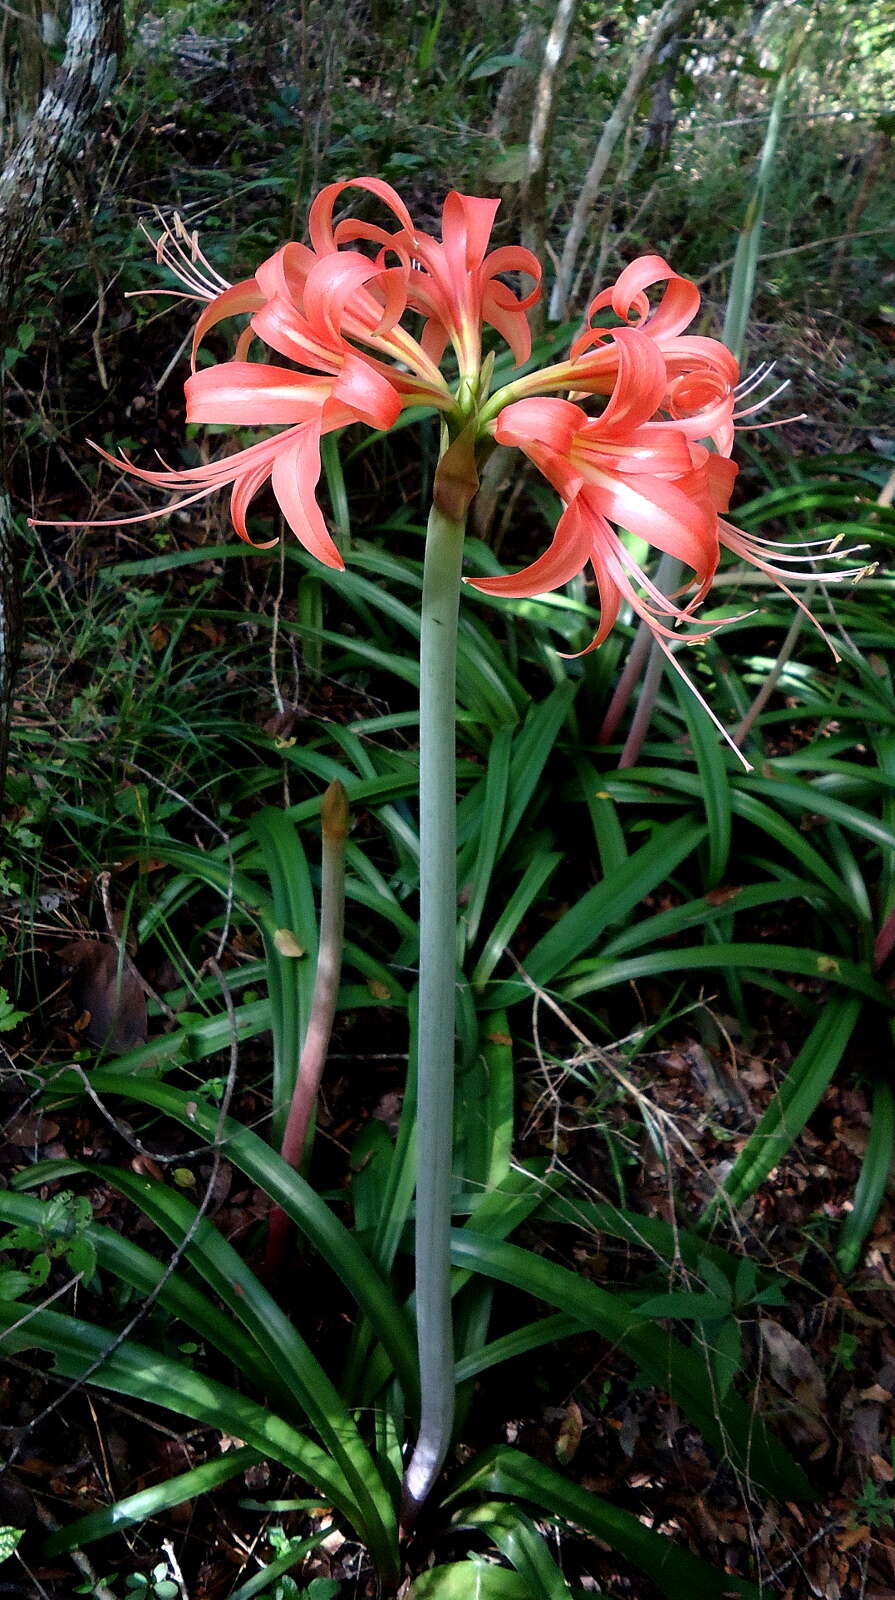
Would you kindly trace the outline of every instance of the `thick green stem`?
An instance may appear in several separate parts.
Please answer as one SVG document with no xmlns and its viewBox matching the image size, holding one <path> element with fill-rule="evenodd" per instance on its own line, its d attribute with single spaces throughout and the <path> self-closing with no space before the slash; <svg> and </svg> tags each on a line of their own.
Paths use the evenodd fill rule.
<svg viewBox="0 0 895 1600">
<path fill-rule="evenodd" d="M 405 1476 L 403 1522 L 408 1527 L 425 1500 L 445 1459 L 453 1423 L 455 1394 L 449 1240 L 451 1213 L 456 987 L 456 799 L 455 754 L 457 618 L 465 519 L 454 520 L 434 506 L 428 523 L 421 616 L 420 759 L 420 843 L 421 847 L 416 1220 L 416 1311 L 422 1404 L 418 1439 Z"/>
</svg>

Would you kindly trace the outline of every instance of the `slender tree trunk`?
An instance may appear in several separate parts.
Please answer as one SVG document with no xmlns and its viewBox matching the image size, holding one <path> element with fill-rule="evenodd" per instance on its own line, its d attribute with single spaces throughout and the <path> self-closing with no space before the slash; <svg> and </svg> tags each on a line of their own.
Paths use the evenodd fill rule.
<svg viewBox="0 0 895 1600">
<path fill-rule="evenodd" d="M 864 163 L 861 179 L 855 198 L 847 219 L 843 237 L 834 254 L 829 277 L 830 288 L 835 290 L 840 280 L 851 241 L 850 236 L 856 232 L 858 223 L 869 201 L 872 190 L 883 168 L 886 157 L 892 145 L 892 134 L 881 129 L 877 134 Z"/>
<path fill-rule="evenodd" d="M 647 125 L 644 155 L 648 170 L 655 171 L 668 153 L 676 121 L 673 100 L 673 91 L 680 60 L 682 41 L 680 35 L 673 35 L 659 53 L 658 61 L 663 69 L 654 86 Z"/>
<path fill-rule="evenodd" d="M 81 152 L 117 70 L 121 17 L 121 0 L 73 0 L 63 63 L 54 79 L 44 88 L 28 126 L 0 173 L 0 350 L 10 344 L 22 282 L 29 264 L 29 251 L 42 214 L 65 169 Z M 8 719 L 21 627 L 21 603 L 15 555 L 13 515 L 9 492 L 9 464 L 3 400 L 0 394 L 0 783 L 5 769 Z"/>
<path fill-rule="evenodd" d="M 650 35 L 635 59 L 629 78 L 615 107 L 606 121 L 573 211 L 561 256 L 548 312 L 552 321 L 560 321 L 570 312 L 569 300 L 579 253 L 586 234 L 592 211 L 614 150 L 628 123 L 647 77 L 664 45 L 678 30 L 685 19 L 697 8 L 701 0 L 666 0 L 657 15 Z"/>
<path fill-rule="evenodd" d="M 547 177 L 556 107 L 556 97 L 569 49 L 577 8 L 577 0 L 558 0 L 552 24 L 545 42 L 543 58 L 536 88 L 528 139 L 526 176 L 522 192 L 522 241 L 539 259 L 543 259 L 547 224 L 546 209 Z M 543 331 L 544 313 L 542 301 L 532 311 L 533 330 L 536 336 Z"/>
<path fill-rule="evenodd" d="M 518 59 L 503 75 L 488 131 L 490 137 L 503 146 L 518 144 L 525 138 L 525 127 L 528 110 L 530 89 L 543 36 L 541 23 L 529 21 L 524 15 L 511 53 Z"/>
</svg>

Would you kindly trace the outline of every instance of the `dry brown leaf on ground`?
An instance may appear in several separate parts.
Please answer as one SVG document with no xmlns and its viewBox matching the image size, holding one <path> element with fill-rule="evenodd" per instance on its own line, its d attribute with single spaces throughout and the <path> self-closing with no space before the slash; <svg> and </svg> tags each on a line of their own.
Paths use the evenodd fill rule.
<svg viewBox="0 0 895 1600">
<path fill-rule="evenodd" d="M 77 1012 L 88 1016 L 84 1032 L 89 1042 L 118 1055 L 147 1041 L 147 1019 L 144 983 L 128 956 L 121 961 L 118 950 L 112 944 L 81 938 L 67 944 L 58 952 L 60 964 L 71 972 L 72 1002 Z"/>
</svg>

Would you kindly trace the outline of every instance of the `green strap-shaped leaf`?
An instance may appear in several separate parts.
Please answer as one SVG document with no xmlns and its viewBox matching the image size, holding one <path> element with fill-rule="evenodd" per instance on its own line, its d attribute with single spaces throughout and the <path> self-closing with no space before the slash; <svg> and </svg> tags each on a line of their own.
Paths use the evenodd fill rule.
<svg viewBox="0 0 895 1600">
<path fill-rule="evenodd" d="M 518 1573 L 484 1560 L 472 1560 L 436 1565 L 415 1578 L 407 1600 L 532 1600 L 528 1588 Z"/>
<path fill-rule="evenodd" d="M 103 1178 L 146 1214 L 177 1246 L 193 1231 L 185 1250 L 186 1259 L 227 1307 L 230 1314 L 247 1329 L 268 1363 L 274 1366 L 345 1477 L 362 1514 L 366 1537 L 373 1547 L 397 1540 L 395 1512 L 369 1453 L 337 1389 L 281 1308 L 214 1225 L 203 1217 L 196 1225 L 196 1207 L 182 1194 L 151 1178 L 113 1167 L 93 1167 L 94 1176 Z"/>
<path fill-rule="evenodd" d="M 836 1252 L 836 1261 L 841 1273 L 847 1277 L 855 1271 L 866 1239 L 878 1215 L 892 1169 L 895 1152 L 895 1097 L 890 1083 L 883 1078 L 874 1083 L 870 1131 L 851 1210 L 843 1221 Z"/>
<path fill-rule="evenodd" d="M 729 1174 L 703 1214 L 702 1226 L 727 1209 L 737 1210 L 758 1187 L 791 1147 L 812 1115 L 841 1061 L 861 1011 L 861 1002 L 856 996 L 836 995 L 828 1000 L 808 1039 L 794 1060 L 776 1094 L 737 1158 Z"/>
<path fill-rule="evenodd" d="M 458 862 L 458 879 L 461 889 L 465 886 L 466 869 L 470 874 L 471 889 L 462 919 L 466 946 L 472 945 L 476 939 L 483 911 L 491 885 L 507 800 L 514 729 L 505 723 L 494 732 L 489 753 L 485 780 L 482 787 L 480 812 L 474 837 L 472 859 L 467 870 L 462 862 Z"/>
<path fill-rule="evenodd" d="M 585 893 L 536 944 L 526 957 L 525 970 L 536 984 L 547 985 L 573 961 L 596 949 L 604 930 L 625 916 L 701 844 L 707 833 L 706 825 L 686 817 L 657 829 L 650 840 L 616 869 Z M 520 979 L 496 984 L 482 1001 L 490 1008 L 510 1004 L 530 994 L 529 987 Z"/>
<path fill-rule="evenodd" d="M 285 1128 L 313 996 L 318 938 L 317 917 L 306 857 L 294 824 L 278 808 L 265 808 L 252 819 L 250 829 L 259 847 L 271 887 L 273 910 L 277 926 L 272 933 L 266 920 L 263 926 L 274 1044 L 272 1142 L 279 1149 Z M 303 950 L 302 957 L 283 949 L 283 933 L 291 935 L 294 946 Z"/>
<path fill-rule="evenodd" d="M 541 701 L 531 706 L 522 728 L 514 739 L 511 759 L 508 804 L 500 840 L 499 853 L 503 854 L 515 838 L 520 821 L 538 786 L 545 766 L 575 695 L 575 684 L 563 682 Z"/>
<path fill-rule="evenodd" d="M 310 1185 L 288 1167 L 258 1136 L 229 1117 L 220 1131 L 222 1153 L 281 1207 L 319 1253 L 372 1322 L 376 1335 L 388 1352 L 411 1407 L 415 1406 L 418 1384 L 413 1333 L 405 1311 L 359 1244 Z M 92 1076 L 91 1083 L 98 1094 L 119 1094 L 167 1113 L 211 1143 L 218 1137 L 218 1112 L 167 1084 L 137 1080 L 100 1068 Z"/>
<path fill-rule="evenodd" d="M 505 1502 L 489 1501 L 468 1510 L 460 1510 L 452 1520 L 455 1527 L 479 1530 L 489 1537 L 523 1580 L 528 1600 L 569 1600 L 570 1589 L 531 1518 L 519 1508 Z"/>
<path fill-rule="evenodd" d="M 732 825 L 730 782 L 724 748 L 719 741 L 718 733 L 707 712 L 679 677 L 672 673 L 674 691 L 688 728 L 700 779 L 705 816 L 708 826 L 708 863 L 705 881 L 706 889 L 713 889 L 722 881 L 730 854 Z"/>
<path fill-rule="evenodd" d="M 774 1492 L 786 1497 L 811 1497 L 810 1484 L 799 1466 L 765 1428 L 752 1409 L 732 1390 L 724 1399 L 712 1393 L 711 1377 L 701 1355 L 647 1322 L 619 1298 L 569 1270 L 518 1247 L 477 1234 L 468 1228 L 452 1231 L 451 1254 L 454 1265 L 495 1277 L 575 1316 L 606 1339 L 618 1344 L 629 1358 L 636 1361 L 651 1383 L 670 1392 L 718 1452 Z"/>
<path fill-rule="evenodd" d="M 557 1471 L 515 1450 L 498 1446 L 475 1459 L 464 1471 L 448 1498 L 453 1501 L 474 1489 L 492 1495 L 513 1495 L 524 1499 L 549 1516 L 555 1516 L 599 1538 L 649 1576 L 673 1600 L 758 1600 L 758 1589 L 753 1583 L 717 1571 L 643 1524 L 638 1518 L 562 1477 Z"/>
<path fill-rule="evenodd" d="M 244 1472 L 263 1458 L 256 1450 L 244 1446 L 211 1459 L 201 1465 L 90 1513 L 50 1535 L 43 1546 L 46 1556 L 54 1556 L 72 1549 L 79 1549 L 92 1542 L 144 1522 L 163 1511 L 204 1494 Z"/>
<path fill-rule="evenodd" d="M 853 990 L 890 1010 L 893 1000 L 872 975 L 868 966 L 821 951 L 771 943 L 755 943 L 703 945 L 688 948 L 666 949 L 625 960 L 582 963 L 567 976 L 560 989 L 563 998 L 570 999 L 645 977 L 680 971 L 735 970 L 746 980 L 750 969 L 786 973 L 824 980 Z"/>
<path fill-rule="evenodd" d="M 85 1236 L 96 1250 L 98 1266 L 143 1294 L 156 1293 L 160 1304 L 232 1363 L 237 1371 L 250 1374 L 257 1387 L 289 1416 L 294 1401 L 283 1377 L 236 1322 L 221 1315 L 220 1308 L 177 1270 L 165 1277 L 167 1267 L 131 1240 L 110 1227 L 94 1222 L 85 1229 Z M 0 1218 L 7 1223 L 49 1227 L 51 1219 L 50 1203 L 9 1191 L 0 1191 Z M 32 1184 L 90 1170 L 82 1163 L 60 1162 L 54 1172 L 54 1163 L 41 1163 L 39 1168 L 29 1168 L 23 1176 Z"/>
<path fill-rule="evenodd" d="M 284 1464 L 340 1509 L 355 1528 L 363 1522 L 344 1478 L 325 1451 L 299 1433 L 281 1417 L 234 1390 L 160 1354 L 155 1350 L 128 1338 L 114 1349 L 115 1337 L 111 1331 L 50 1310 L 31 1310 L 18 1304 L 0 1303 L 0 1324 L 6 1350 L 12 1354 L 35 1347 L 53 1353 L 60 1375 L 172 1410 L 228 1434 L 236 1434 L 261 1455 Z M 97 1369 L 86 1381 L 83 1374 L 97 1362 Z"/>
<path fill-rule="evenodd" d="M 521 879 L 507 900 L 493 928 L 487 938 L 473 972 L 471 983 L 474 990 L 482 991 L 524 916 L 559 864 L 565 859 L 562 852 L 538 848 L 527 865 Z M 500 986 L 501 991 L 507 990 L 510 986 L 506 984 Z M 495 997 L 495 1007 L 502 1003 Z M 525 987 L 522 994 L 529 994 L 529 990 Z M 513 998 L 522 998 L 517 992 Z"/>
<path fill-rule="evenodd" d="M 787 876 L 754 884 L 731 886 L 729 893 L 715 899 L 704 896 L 645 918 L 609 938 L 601 947 L 600 956 L 604 959 L 614 958 L 639 950 L 655 951 L 660 942 L 694 927 L 708 928 L 724 916 L 780 903 L 795 898 L 803 898 L 808 904 L 826 903 L 826 896 L 808 879 L 794 879 Z"/>
<path fill-rule="evenodd" d="M 542 1317 L 480 1347 L 463 1356 L 456 1363 L 455 1376 L 458 1384 L 465 1382 L 490 1368 L 536 1349 L 554 1345 L 561 1340 L 586 1331 L 578 1318 L 557 1312 L 552 1316 Z"/>
</svg>

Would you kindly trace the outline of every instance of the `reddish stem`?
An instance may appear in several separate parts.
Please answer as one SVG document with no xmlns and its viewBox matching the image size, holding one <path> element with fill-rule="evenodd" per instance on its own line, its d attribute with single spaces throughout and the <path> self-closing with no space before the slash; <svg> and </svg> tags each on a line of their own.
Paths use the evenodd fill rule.
<svg viewBox="0 0 895 1600">
<path fill-rule="evenodd" d="M 311 1010 L 280 1154 L 294 1170 L 300 1169 L 329 1046 L 339 988 L 344 937 L 344 898 L 345 844 L 348 828 L 348 802 L 344 786 L 337 780 L 330 785 L 322 800 L 322 869 L 320 939 Z M 278 1273 L 284 1262 L 290 1227 L 286 1213 L 274 1204 L 269 1219 L 265 1258 L 266 1275 L 270 1278 Z"/>
</svg>

